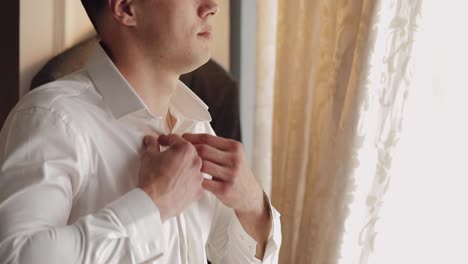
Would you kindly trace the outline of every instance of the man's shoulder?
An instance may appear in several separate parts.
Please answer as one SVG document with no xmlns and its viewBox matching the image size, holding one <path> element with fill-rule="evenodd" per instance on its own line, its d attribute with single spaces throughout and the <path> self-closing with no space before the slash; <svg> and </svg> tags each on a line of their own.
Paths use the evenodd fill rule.
<svg viewBox="0 0 468 264">
<path fill-rule="evenodd" d="M 70 114 L 82 110 L 84 110 L 91 105 L 95 105 L 98 101 L 99 95 L 96 91 L 86 71 L 82 70 L 71 74 L 60 79 L 43 85 L 27 93 L 18 103 L 12 111 L 15 112 L 35 108 L 40 108 L 62 113 L 66 113 Z"/>
</svg>

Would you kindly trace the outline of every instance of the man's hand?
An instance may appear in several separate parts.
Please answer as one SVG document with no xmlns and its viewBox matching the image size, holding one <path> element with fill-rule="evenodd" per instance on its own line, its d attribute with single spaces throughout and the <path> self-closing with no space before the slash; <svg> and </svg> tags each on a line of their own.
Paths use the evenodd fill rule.
<svg viewBox="0 0 468 264">
<path fill-rule="evenodd" d="M 236 215 L 244 228 L 257 242 L 257 258 L 262 259 L 270 230 L 271 222 L 268 205 L 264 198 L 263 190 L 258 183 L 248 165 L 243 147 L 241 143 L 234 140 L 227 139 L 206 134 L 184 134 L 182 137 L 193 144 L 202 160 L 202 164 L 201 171 L 214 177 L 210 180 L 204 179 L 202 185 L 203 188 L 212 193 L 225 205 L 235 210 Z"/>
<path fill-rule="evenodd" d="M 176 135 L 161 136 L 157 139 L 151 136 L 144 137 L 144 152 L 141 158 L 138 187 L 145 191 L 152 199 L 158 208 L 163 222 L 169 218 L 173 217 L 181 213 L 183 209 L 188 206 L 202 195 L 203 190 L 201 186 L 203 179 L 201 170 L 202 161 L 198 156 L 196 150 L 193 145 Z M 160 145 L 168 147 L 165 151 L 160 152 Z"/>
</svg>

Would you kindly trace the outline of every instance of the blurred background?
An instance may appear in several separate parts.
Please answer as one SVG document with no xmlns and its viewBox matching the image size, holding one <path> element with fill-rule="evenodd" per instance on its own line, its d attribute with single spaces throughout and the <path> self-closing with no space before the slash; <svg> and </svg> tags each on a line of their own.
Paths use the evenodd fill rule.
<svg viewBox="0 0 468 264">
<path fill-rule="evenodd" d="M 218 0 L 221 11 L 215 19 L 215 40 L 213 59 L 234 79 L 239 95 L 239 110 L 243 142 L 254 172 L 282 215 L 283 242 L 279 263 L 347 264 L 426 263 L 468 263 L 468 191 L 468 104 L 467 65 L 468 61 L 467 2 L 454 0 L 439 1 L 425 0 L 255 0 Z M 4 31 L 1 53 L 0 70 L 3 82 L 0 110 L 1 124 L 20 97 L 29 91 L 32 79 L 51 58 L 95 34 L 78 0 L 21 0 L 5 2 L 5 15 L 0 18 Z"/>
</svg>

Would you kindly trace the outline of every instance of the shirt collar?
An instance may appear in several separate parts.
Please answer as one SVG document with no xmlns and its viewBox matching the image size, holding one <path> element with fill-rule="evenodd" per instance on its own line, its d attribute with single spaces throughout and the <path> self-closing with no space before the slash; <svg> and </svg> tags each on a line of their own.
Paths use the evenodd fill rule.
<svg viewBox="0 0 468 264">
<path fill-rule="evenodd" d="M 98 91 L 102 96 L 104 102 L 112 112 L 115 118 L 119 119 L 125 116 L 143 109 L 149 110 L 143 101 L 120 72 L 101 46 L 98 44 L 90 59 L 87 66 L 87 70 Z M 176 108 L 184 118 L 199 121 L 211 121 L 211 116 L 208 111 L 208 106 L 194 93 L 183 83 L 179 81 L 178 86 L 171 97 L 170 108 Z"/>
</svg>

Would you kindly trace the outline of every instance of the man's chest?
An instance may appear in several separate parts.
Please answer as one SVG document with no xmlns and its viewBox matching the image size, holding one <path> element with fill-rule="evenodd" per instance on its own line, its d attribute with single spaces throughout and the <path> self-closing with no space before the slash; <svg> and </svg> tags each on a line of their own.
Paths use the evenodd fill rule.
<svg viewBox="0 0 468 264">
<path fill-rule="evenodd" d="M 143 137 L 148 134 L 157 137 L 162 134 L 166 133 L 163 123 L 158 120 L 135 118 L 127 118 L 127 119 L 105 123 L 105 119 L 95 123 L 90 122 L 88 128 L 96 131 L 89 140 L 89 152 L 91 165 L 83 191 L 74 201 L 70 216 L 69 223 L 85 215 L 97 212 L 115 200 L 136 187 L 138 183 L 138 175 L 141 155 L 143 150 Z M 206 192 L 203 197 L 190 206 L 178 217 L 168 220 L 164 225 L 164 232 L 167 236 L 168 246 L 177 247 L 182 255 L 192 252 L 204 252 L 204 245 L 208 238 L 214 211 L 214 197 Z M 174 132 L 178 134 L 189 133 L 209 133 L 210 131 L 194 122 L 190 123 L 180 123 Z"/>
<path fill-rule="evenodd" d="M 86 134 L 89 135 L 85 143 L 88 150 L 88 175 L 81 175 L 86 178 L 82 193 L 78 197 L 77 202 L 80 202 L 84 210 L 92 210 L 100 208 L 108 204 L 136 187 L 138 183 L 138 175 L 141 156 L 143 152 L 143 138 L 147 135 L 151 135 L 157 138 L 161 135 L 169 133 L 168 129 L 163 120 L 149 116 L 143 113 L 136 113 L 118 120 L 104 116 L 98 116 L 94 118 L 90 118 L 86 125 Z M 201 122 L 183 120 L 179 120 L 172 133 L 180 135 L 184 133 L 210 133 L 209 124 L 205 124 Z"/>
</svg>

